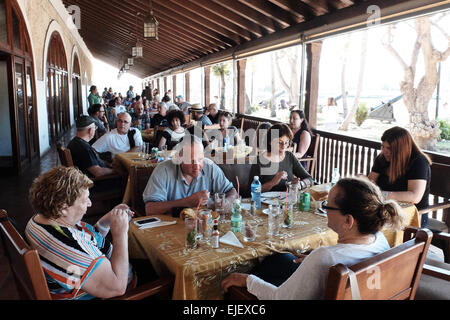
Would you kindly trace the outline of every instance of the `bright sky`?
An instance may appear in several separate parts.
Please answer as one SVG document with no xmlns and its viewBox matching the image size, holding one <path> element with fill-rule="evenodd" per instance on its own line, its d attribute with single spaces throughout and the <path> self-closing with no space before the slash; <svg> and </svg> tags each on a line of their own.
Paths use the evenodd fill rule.
<svg viewBox="0 0 450 320">
<path fill-rule="evenodd" d="M 130 85 L 133 85 L 135 94 L 142 94 L 142 79 L 131 74 L 127 72 L 118 80 L 117 77 L 119 69 L 101 61 L 102 60 L 95 59 L 94 61 L 93 84 L 97 86 L 99 92 L 101 95 L 105 87 L 112 87 L 114 92 L 121 92 L 123 96 L 126 96 L 126 92 L 128 91 Z"/>
</svg>

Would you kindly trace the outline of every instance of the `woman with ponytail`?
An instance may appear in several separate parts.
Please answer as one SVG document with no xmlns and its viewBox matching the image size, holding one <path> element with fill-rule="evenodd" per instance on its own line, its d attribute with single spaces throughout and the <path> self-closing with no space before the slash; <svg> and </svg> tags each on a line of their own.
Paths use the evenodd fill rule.
<svg viewBox="0 0 450 320">
<path fill-rule="evenodd" d="M 247 287 L 248 291 L 256 296 L 261 300 L 301 300 L 322 299 L 325 291 L 329 268 L 339 263 L 346 265 L 352 265 L 388 250 L 390 247 L 384 235 L 381 231 L 383 227 L 388 226 L 395 230 L 401 229 L 403 224 L 400 214 L 401 210 L 395 201 L 384 199 L 379 188 L 367 178 L 346 178 L 339 181 L 330 191 L 327 202 L 322 205 L 328 216 L 328 226 L 338 234 L 338 242 L 335 246 L 321 247 L 314 250 L 299 263 L 300 259 L 290 254 L 278 254 L 267 257 L 250 275 L 237 273 L 232 274 L 223 280 L 222 287 L 226 292 L 230 286 Z"/>
<path fill-rule="evenodd" d="M 431 161 L 428 156 L 423 153 L 414 141 L 411 135 L 407 130 L 400 127 L 393 127 L 383 133 L 381 140 L 382 140 L 381 154 L 376 159 L 369 175 L 369 179 L 376 183 L 381 189 L 385 198 L 405 202 L 414 203 L 419 210 L 428 206 L 428 201 L 430 188 L 431 172 Z M 423 214 L 421 227 L 426 227 L 428 220 L 428 214 Z"/>
</svg>

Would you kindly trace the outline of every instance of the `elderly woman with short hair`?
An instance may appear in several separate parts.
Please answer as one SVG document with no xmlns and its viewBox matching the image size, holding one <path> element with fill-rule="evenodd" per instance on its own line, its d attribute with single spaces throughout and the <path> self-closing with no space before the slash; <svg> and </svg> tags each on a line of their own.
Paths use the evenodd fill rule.
<svg viewBox="0 0 450 320">
<path fill-rule="evenodd" d="M 56 300 L 65 299 L 85 300 L 95 298 L 108 298 L 124 294 L 127 288 L 136 286 L 136 279 L 129 263 L 128 256 L 128 231 L 130 210 L 127 205 L 123 204 L 116 207 L 98 221 L 95 227 L 87 223 L 81 221 L 91 203 L 89 196 L 89 189 L 94 184 L 91 180 L 75 167 L 65 167 L 59 166 L 40 176 L 32 184 L 29 195 L 32 206 L 37 214 L 31 218 L 26 227 L 26 237 L 33 248 L 37 249 L 39 254 L 52 298 Z M 109 231 L 112 236 L 112 243 L 105 238 Z"/>
</svg>

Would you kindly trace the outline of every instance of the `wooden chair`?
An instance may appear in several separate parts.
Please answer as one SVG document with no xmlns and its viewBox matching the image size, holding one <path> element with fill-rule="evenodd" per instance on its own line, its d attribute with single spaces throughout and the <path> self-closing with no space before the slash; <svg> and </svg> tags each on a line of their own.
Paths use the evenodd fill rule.
<svg viewBox="0 0 450 320">
<path fill-rule="evenodd" d="M 89 178 L 96 184 L 103 183 L 107 183 L 107 181 L 116 180 L 121 180 L 122 188 L 112 188 L 109 190 L 92 192 L 90 197 L 92 201 L 92 207 L 89 208 L 87 214 L 89 216 L 94 216 L 98 214 L 104 214 L 111 209 L 116 205 L 121 203 L 123 196 L 126 184 L 126 178 L 118 174 L 105 175 L 105 176 Z M 60 161 L 63 166 L 69 167 L 74 166 L 70 150 L 64 147 L 59 143 L 57 143 L 57 149 Z"/>
<path fill-rule="evenodd" d="M 14 227 L 9 220 L 6 211 L 0 209 L 0 234 L 5 253 L 9 261 L 11 269 L 14 275 L 15 282 L 21 299 L 28 300 L 52 300 L 37 250 L 31 248 Z M 158 294 L 170 296 L 170 293 L 173 287 L 174 279 L 169 277 L 159 279 L 131 290 L 124 295 L 113 299 L 126 300 L 137 300 Z"/>
<path fill-rule="evenodd" d="M 356 275 L 361 298 L 364 300 L 399 300 L 414 299 L 421 273 L 432 237 L 432 233 L 426 229 L 418 230 L 415 238 L 389 250 L 349 267 L 341 264 L 330 267 L 324 298 L 330 300 L 352 300 L 352 295 L 349 280 L 349 270 L 352 270 Z M 246 300 L 254 300 L 256 297 L 243 288 L 231 287 L 226 297 L 233 300 L 241 299 Z M 372 287 L 364 284 L 373 283 L 374 276 L 379 285 Z"/>
<path fill-rule="evenodd" d="M 130 175 L 131 197 L 131 207 L 135 213 L 139 216 L 146 216 L 145 205 L 143 201 L 143 192 L 147 185 L 149 179 L 155 167 L 155 166 L 142 167 L 132 166 L 129 173 Z"/>
<path fill-rule="evenodd" d="M 449 181 L 450 173 L 450 165 L 438 163 L 433 163 L 431 166 L 431 171 L 430 194 L 434 196 L 435 200 L 434 203 L 419 211 L 419 214 L 423 214 L 428 213 L 428 214 L 435 213 L 439 210 L 443 210 L 443 217 L 442 221 L 432 217 L 430 217 L 426 227 L 432 230 L 434 234 L 432 244 L 437 246 L 443 250 L 446 263 L 450 263 L 450 242 L 445 236 L 441 237 L 440 233 L 449 233 L 450 229 L 450 185 Z M 442 197 L 443 201 L 439 202 L 437 197 Z"/>
<path fill-rule="evenodd" d="M 311 143 L 306 153 L 306 158 L 297 158 L 302 162 L 306 162 L 307 164 L 306 169 L 310 174 L 313 178 L 314 178 L 317 161 L 317 157 L 319 144 L 320 140 L 320 136 L 319 134 L 315 134 L 315 135 L 311 137 Z M 298 149 L 296 144 L 294 144 L 294 145 L 294 150 Z"/>
</svg>

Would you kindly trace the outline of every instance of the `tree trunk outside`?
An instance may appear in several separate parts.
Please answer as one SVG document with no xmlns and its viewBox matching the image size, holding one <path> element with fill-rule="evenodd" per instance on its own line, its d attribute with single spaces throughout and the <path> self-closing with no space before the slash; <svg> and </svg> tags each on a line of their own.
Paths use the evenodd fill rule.
<svg viewBox="0 0 450 320">
<path fill-rule="evenodd" d="M 226 70 L 222 69 L 220 74 L 221 82 L 221 91 L 220 104 L 220 108 L 221 110 L 225 110 L 225 94 L 226 90 L 225 75 L 225 71 Z"/>
<path fill-rule="evenodd" d="M 361 50 L 361 54 L 360 69 L 358 82 L 357 89 L 353 106 L 351 110 L 347 115 L 339 129 L 347 132 L 349 126 L 355 115 L 359 104 L 359 100 L 361 93 L 364 79 L 367 54 L 367 50 L 368 34 L 366 29 L 363 33 L 362 37 Z"/>
</svg>

